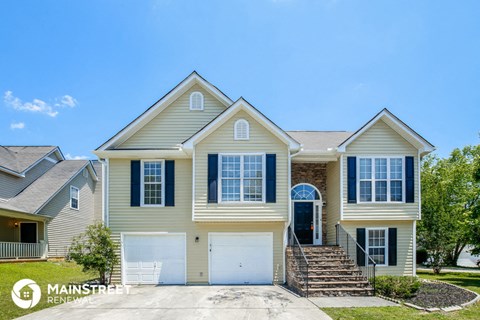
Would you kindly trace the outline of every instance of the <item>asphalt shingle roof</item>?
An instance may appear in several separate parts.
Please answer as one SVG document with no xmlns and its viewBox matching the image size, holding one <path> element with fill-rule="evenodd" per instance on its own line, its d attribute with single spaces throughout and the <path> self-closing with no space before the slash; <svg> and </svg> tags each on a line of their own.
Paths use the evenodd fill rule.
<svg viewBox="0 0 480 320">
<path fill-rule="evenodd" d="M 287 135 L 288 134 L 303 145 L 303 151 L 308 152 L 327 152 L 331 148 L 335 148 L 353 134 L 352 132 L 342 131 L 287 131 Z"/>
<path fill-rule="evenodd" d="M 52 146 L 0 146 L 0 166 L 15 172 L 19 174 L 23 172 L 45 156 L 50 153 L 58 147 Z"/>
<path fill-rule="evenodd" d="M 88 165 L 89 161 L 87 160 L 68 160 L 64 161 L 60 161 L 53 167 L 27 187 L 15 197 L 5 203 L 0 203 L 0 208 L 8 209 L 30 213 L 35 213 L 73 178 L 83 168 Z"/>
</svg>

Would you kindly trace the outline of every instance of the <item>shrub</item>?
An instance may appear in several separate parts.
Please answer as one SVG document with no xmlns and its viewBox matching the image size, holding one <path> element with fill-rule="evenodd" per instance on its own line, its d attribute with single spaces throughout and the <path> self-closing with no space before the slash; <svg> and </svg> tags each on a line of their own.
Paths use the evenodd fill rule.
<svg viewBox="0 0 480 320">
<path fill-rule="evenodd" d="M 376 287 L 376 291 L 381 295 L 393 298 L 402 299 L 412 298 L 419 289 L 421 284 L 419 280 L 415 277 L 401 276 L 378 276 L 375 281 Z"/>
</svg>

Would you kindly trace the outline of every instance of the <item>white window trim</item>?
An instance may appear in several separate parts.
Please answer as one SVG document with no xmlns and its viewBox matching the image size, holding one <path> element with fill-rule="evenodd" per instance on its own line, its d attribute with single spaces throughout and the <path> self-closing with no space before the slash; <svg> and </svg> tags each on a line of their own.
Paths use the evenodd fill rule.
<svg viewBox="0 0 480 320">
<path fill-rule="evenodd" d="M 192 111 L 203 111 L 204 109 L 204 95 L 199 91 L 195 91 L 190 94 L 189 102 L 190 101 L 189 109 Z M 192 108 L 193 104 L 193 95 L 199 93 L 201 97 L 201 105 L 199 109 Z"/>
<path fill-rule="evenodd" d="M 141 191 L 140 189 L 141 199 L 140 206 L 143 207 L 164 207 L 165 205 L 165 160 L 161 159 L 144 159 L 146 160 L 141 160 Z M 161 189 L 162 194 L 161 195 L 162 199 L 161 200 L 161 204 L 145 204 L 144 201 L 145 197 L 144 182 L 144 163 L 147 162 L 161 162 L 161 185 L 162 191 Z"/>
<path fill-rule="evenodd" d="M 250 134 L 250 128 L 249 123 L 247 120 L 243 119 L 238 119 L 240 120 L 235 121 L 234 126 L 234 140 L 249 140 Z M 237 126 L 239 123 L 245 123 L 246 127 L 246 137 L 244 138 L 238 137 L 238 133 Z"/>
<path fill-rule="evenodd" d="M 219 179 L 217 194 L 218 192 L 219 203 L 226 204 L 237 204 L 241 203 L 256 204 L 261 204 L 266 203 L 266 176 L 265 178 L 266 170 L 266 153 L 219 153 L 218 174 L 218 181 Z M 243 184 L 244 176 L 243 178 L 244 166 L 244 156 L 250 156 L 253 155 L 262 155 L 262 201 L 245 201 L 243 195 L 244 197 L 244 188 Z M 222 196 L 222 156 L 240 156 L 240 201 L 223 201 Z"/>
<path fill-rule="evenodd" d="M 79 188 L 78 188 L 74 186 L 70 186 L 70 209 L 77 210 L 77 212 L 80 208 L 80 192 Z M 72 199 L 74 199 L 74 197 L 72 195 L 72 189 L 77 191 L 77 208 L 74 208 L 72 205 Z"/>
<path fill-rule="evenodd" d="M 389 244 L 388 231 L 389 227 L 377 227 L 373 228 L 366 228 L 366 237 L 365 242 L 366 252 L 369 256 L 369 231 L 372 230 L 384 230 L 385 234 L 385 263 L 383 264 L 376 264 L 377 267 L 387 267 L 388 265 L 388 260 L 389 254 L 388 250 Z M 369 263 L 369 261 L 366 262 Z"/>
<path fill-rule="evenodd" d="M 371 155 L 364 156 L 357 156 L 356 174 L 357 178 L 356 184 L 357 190 L 357 203 L 368 204 L 376 203 L 379 204 L 404 204 L 406 199 L 405 162 L 405 156 L 393 156 Z M 378 179 L 378 181 L 386 181 L 387 183 L 387 201 L 376 201 L 375 196 L 375 181 L 377 181 L 375 178 L 375 159 L 381 159 L 387 159 L 387 179 Z M 391 201 L 391 188 L 390 183 L 392 180 L 390 177 L 390 165 L 391 159 L 402 159 L 402 201 Z M 360 159 L 372 159 L 372 179 L 360 179 Z M 360 180 L 367 181 L 371 181 L 372 199 L 371 201 L 361 201 L 360 194 Z M 393 179 L 394 181 L 398 181 L 398 179 Z"/>
</svg>

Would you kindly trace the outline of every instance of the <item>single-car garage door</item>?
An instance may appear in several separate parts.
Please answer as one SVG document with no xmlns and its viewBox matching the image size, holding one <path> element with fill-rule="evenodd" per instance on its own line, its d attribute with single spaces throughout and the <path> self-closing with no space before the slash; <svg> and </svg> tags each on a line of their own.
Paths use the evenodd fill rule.
<svg viewBox="0 0 480 320">
<path fill-rule="evenodd" d="M 273 281 L 273 237 L 272 233 L 209 233 L 210 275 L 210 284 L 271 284 Z"/>
<path fill-rule="evenodd" d="M 127 284 L 185 284 L 186 280 L 185 276 L 186 262 L 186 243 L 185 234 L 172 234 L 165 233 L 161 234 L 123 234 L 123 270 L 124 282 Z"/>
</svg>

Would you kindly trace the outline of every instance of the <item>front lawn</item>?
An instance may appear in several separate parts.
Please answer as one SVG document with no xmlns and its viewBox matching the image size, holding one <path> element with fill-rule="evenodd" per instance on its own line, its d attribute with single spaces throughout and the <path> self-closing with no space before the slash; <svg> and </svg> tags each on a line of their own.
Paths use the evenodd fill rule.
<svg viewBox="0 0 480 320">
<path fill-rule="evenodd" d="M 70 262 L 30 262 L 28 263 L 0 263 L 0 320 L 7 319 L 11 319 L 46 308 L 53 306 L 55 305 L 51 303 L 47 303 L 47 284 L 65 284 L 83 282 L 87 280 L 95 278 L 95 275 L 83 273 L 80 266 Z M 14 283 L 25 278 L 33 280 L 40 286 L 42 293 L 42 297 L 40 301 L 34 308 L 25 310 L 18 307 L 14 304 L 11 298 L 11 291 Z"/>
<path fill-rule="evenodd" d="M 376 307 L 354 308 L 321 308 L 330 316 L 336 320 L 348 320 L 352 319 L 379 320 L 391 319 L 395 320 L 406 319 L 424 319 L 428 320 L 439 319 L 479 319 L 480 311 L 480 303 L 476 304 L 460 311 L 447 313 L 429 313 L 418 311 L 408 307 L 403 306 L 399 307 Z M 437 275 L 430 272 L 418 272 L 419 277 L 432 280 L 440 280 L 464 287 L 480 294 L 480 273 L 448 273 Z"/>
</svg>

